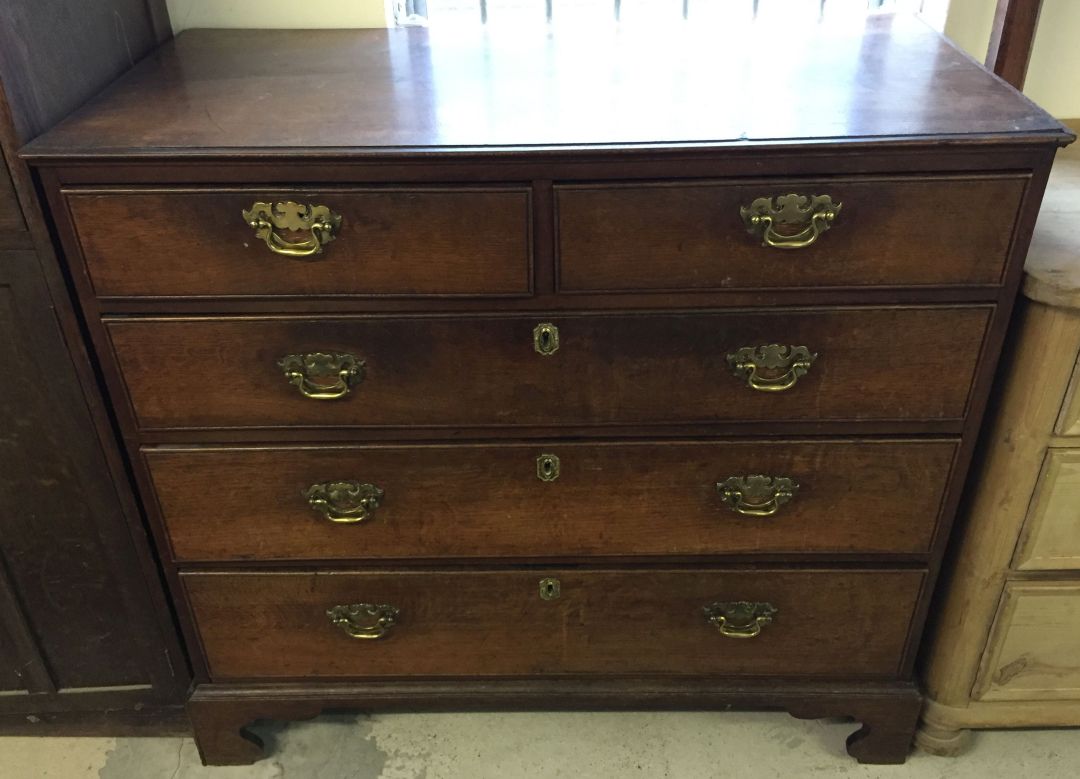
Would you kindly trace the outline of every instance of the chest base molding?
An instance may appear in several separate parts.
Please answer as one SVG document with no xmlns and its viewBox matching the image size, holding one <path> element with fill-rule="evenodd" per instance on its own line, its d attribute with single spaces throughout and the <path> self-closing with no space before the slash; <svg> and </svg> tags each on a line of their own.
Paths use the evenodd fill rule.
<svg viewBox="0 0 1080 779">
<path fill-rule="evenodd" d="M 800 719 L 850 717 L 861 726 L 847 738 L 847 752 L 863 764 L 902 764 L 909 752 L 912 733 L 923 699 L 912 683 L 827 684 L 806 685 L 774 680 L 728 680 L 716 677 L 671 680 L 629 677 L 617 679 L 574 678 L 501 681 L 384 681 L 342 684 L 296 685 L 199 685 L 187 705 L 202 760 L 209 765 L 247 765 L 264 757 L 262 741 L 247 728 L 257 719 L 307 720 L 329 711 L 395 712 L 442 711 L 734 710 L 783 710 Z"/>
</svg>

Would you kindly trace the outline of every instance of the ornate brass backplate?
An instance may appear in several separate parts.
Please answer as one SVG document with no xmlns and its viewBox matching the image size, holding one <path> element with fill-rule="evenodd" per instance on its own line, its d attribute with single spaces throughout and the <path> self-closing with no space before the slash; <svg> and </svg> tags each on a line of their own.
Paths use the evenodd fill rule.
<svg viewBox="0 0 1080 779">
<path fill-rule="evenodd" d="M 345 524 L 353 524 L 363 522 L 371 518 L 379 505 L 385 491 L 372 484 L 353 481 L 339 481 L 314 484 L 302 492 L 312 508 L 331 522 Z"/>
<path fill-rule="evenodd" d="M 561 462 L 558 456 L 551 454 L 542 454 L 537 457 L 536 466 L 537 476 L 541 481 L 548 482 L 552 482 L 559 478 L 561 467 Z"/>
<path fill-rule="evenodd" d="M 349 393 L 351 388 L 363 380 L 366 369 L 365 362 L 348 353 L 316 353 L 286 355 L 278 363 L 289 383 L 294 384 L 305 397 L 318 400 L 331 400 L 343 398 Z"/>
<path fill-rule="evenodd" d="M 560 345 L 559 330 L 554 324 L 548 323 L 541 323 L 534 328 L 533 333 L 534 348 L 537 353 L 547 357 L 558 351 Z"/>
<path fill-rule="evenodd" d="M 807 373 L 818 355 L 810 352 L 806 346 L 791 346 L 775 344 L 758 346 L 746 346 L 727 354 L 727 361 L 735 376 L 745 379 L 747 386 L 757 391 L 774 392 L 787 390 L 795 386 L 799 378 Z"/>
<path fill-rule="evenodd" d="M 724 504 L 739 514 L 755 517 L 767 517 L 775 515 L 783 505 L 792 499 L 799 489 L 799 484 L 790 477 L 758 475 L 732 476 L 717 483 L 716 487 Z"/>
<path fill-rule="evenodd" d="M 386 636 L 396 623 L 400 612 L 398 608 L 385 604 L 355 603 L 357 604 L 335 605 L 327 610 L 326 614 L 332 624 L 337 626 L 351 638 L 360 639 L 380 639 Z"/>
<path fill-rule="evenodd" d="M 334 240 L 343 218 L 325 206 L 302 204 L 291 201 L 273 203 L 257 202 L 250 209 L 242 211 L 242 216 L 255 233 L 256 237 L 264 241 L 271 251 L 277 254 L 295 258 L 312 258 L 322 253 L 324 246 Z M 281 235 L 279 231 L 293 233 L 306 232 L 310 235 L 301 241 L 291 241 Z"/>
<path fill-rule="evenodd" d="M 787 194 L 773 198 L 763 197 L 755 199 L 751 204 L 740 208 L 740 214 L 749 232 L 761 238 L 763 246 L 781 249 L 800 249 L 812 245 L 820 235 L 830 228 L 841 210 L 841 203 L 834 203 L 830 195 L 812 195 Z"/>
<path fill-rule="evenodd" d="M 723 636 L 734 638 L 754 638 L 761 633 L 763 626 L 770 624 L 779 610 L 768 602 L 731 601 L 733 602 L 716 602 L 703 609 L 707 621 L 716 627 Z"/>
</svg>

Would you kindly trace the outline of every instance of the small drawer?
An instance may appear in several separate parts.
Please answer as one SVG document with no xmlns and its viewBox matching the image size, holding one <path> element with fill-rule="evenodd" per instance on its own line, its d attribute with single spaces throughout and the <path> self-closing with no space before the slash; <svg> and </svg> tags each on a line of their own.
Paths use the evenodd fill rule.
<svg viewBox="0 0 1080 779">
<path fill-rule="evenodd" d="M 1026 520 L 1016 556 L 1016 567 L 1020 569 L 1080 569 L 1080 449 L 1051 449 L 1047 452 Z"/>
<path fill-rule="evenodd" d="M 780 441 L 772 443 L 703 442 L 408 446 L 144 448 L 174 556 L 178 561 L 444 559 L 546 559 L 575 557 L 686 556 L 739 553 L 926 554 L 929 548 L 957 446 L 953 441 Z"/>
<path fill-rule="evenodd" d="M 142 429 L 308 427 L 359 428 L 499 428 L 764 422 L 782 432 L 785 421 L 958 420 L 963 417 L 991 306 L 973 307 L 779 310 L 728 313 L 453 317 L 330 317 L 109 319 L 106 323 L 138 421 Z"/>
<path fill-rule="evenodd" d="M 752 289 L 827 287 L 996 285 L 1000 283 L 1027 177 L 806 179 L 687 183 L 679 182 L 579 185 L 556 186 L 560 289 L 567 292 Z"/>
<path fill-rule="evenodd" d="M 213 681 L 408 676 L 471 676 L 502 677 L 578 674 L 751 675 L 783 677 L 893 678 L 898 672 L 924 572 L 916 570 L 532 570 L 394 571 L 390 572 L 186 573 L 181 577 Z"/>
<path fill-rule="evenodd" d="M 530 192 L 527 188 L 391 189 L 327 189 L 311 190 L 144 190 L 122 191 L 69 190 L 64 194 L 92 284 L 98 295 L 104 297 L 457 296 L 523 296 L 531 291 L 531 233 Z"/>
<path fill-rule="evenodd" d="M 973 692 L 973 698 L 986 701 L 1031 700 L 1080 700 L 1080 582 L 1018 582 L 1007 583 L 991 632 L 987 648 Z"/>
</svg>

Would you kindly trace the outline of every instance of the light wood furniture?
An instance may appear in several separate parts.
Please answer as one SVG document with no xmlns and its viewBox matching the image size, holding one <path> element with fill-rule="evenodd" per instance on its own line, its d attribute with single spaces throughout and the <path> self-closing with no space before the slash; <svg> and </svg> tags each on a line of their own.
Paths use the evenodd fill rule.
<svg viewBox="0 0 1080 779">
<path fill-rule="evenodd" d="M 848 750 L 865 763 L 905 759 L 921 703 L 911 672 L 939 565 L 1014 300 L 1030 233 L 1056 147 L 1073 139 L 1063 127 L 916 21 L 876 17 L 860 32 L 829 26 L 670 33 L 604 30 L 581 36 L 412 31 L 188 31 L 23 153 L 37 167 L 159 545 L 199 679 L 189 709 L 207 763 L 250 763 L 261 751 L 242 731 L 253 719 L 309 717 L 325 709 L 778 707 L 800 716 L 852 715 L 862 723 Z"/>
<path fill-rule="evenodd" d="M 1080 189 L 1080 160 L 1071 154 L 1061 162 L 1049 191 L 1028 259 L 1024 291 L 1002 377 L 1000 401 L 981 442 L 982 462 L 971 479 L 971 494 L 941 598 L 924 668 L 928 697 L 916 741 L 923 749 L 942 755 L 958 755 L 970 741 L 969 728 L 1080 725 L 1080 244 L 1075 233 L 1077 193 Z"/>
</svg>

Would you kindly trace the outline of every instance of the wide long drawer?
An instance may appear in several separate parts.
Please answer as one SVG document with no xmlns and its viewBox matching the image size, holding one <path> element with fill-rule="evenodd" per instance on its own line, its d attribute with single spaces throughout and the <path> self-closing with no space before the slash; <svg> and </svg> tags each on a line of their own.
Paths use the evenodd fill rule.
<svg viewBox="0 0 1080 779">
<path fill-rule="evenodd" d="M 307 426 L 312 427 L 502 428 L 737 421 L 960 420 L 963 416 L 992 306 L 863 308 L 674 314 L 448 317 L 327 317 L 111 319 L 107 326 L 138 422 L 143 429 Z"/>
<path fill-rule="evenodd" d="M 648 182 L 556 186 L 560 289 L 571 292 L 653 290 L 962 285 L 1000 284 L 1027 176 L 917 178 L 910 177 L 720 182 Z"/>
<path fill-rule="evenodd" d="M 890 677 L 897 674 L 924 573 L 918 570 L 535 570 L 399 572 L 185 573 L 182 578 L 212 680 L 405 676 L 524 676 L 554 674 L 696 674 L 794 676 Z"/>
<path fill-rule="evenodd" d="M 531 289 L 531 232 L 530 191 L 522 187 L 503 188 L 262 190 L 242 189 L 68 191 L 65 197 L 93 287 L 98 295 L 108 297 L 362 296 L 369 295 L 527 295 Z"/>
<path fill-rule="evenodd" d="M 694 555 L 737 553 L 927 553 L 957 446 L 953 441 L 863 441 L 545 443 L 517 445 L 165 448 L 143 449 L 174 556 L 181 561 L 336 559 L 479 559 Z"/>
</svg>

